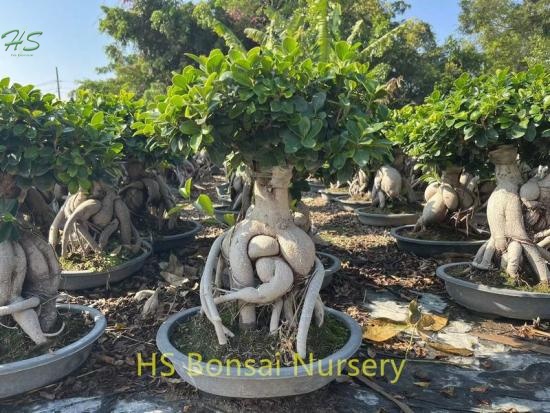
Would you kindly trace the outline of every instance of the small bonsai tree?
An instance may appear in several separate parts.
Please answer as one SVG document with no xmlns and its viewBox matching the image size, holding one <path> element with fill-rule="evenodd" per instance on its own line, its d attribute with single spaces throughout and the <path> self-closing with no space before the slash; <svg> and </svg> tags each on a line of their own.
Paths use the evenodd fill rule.
<svg viewBox="0 0 550 413">
<path fill-rule="evenodd" d="M 322 166 L 334 172 L 343 169 L 352 170 L 355 163 L 364 164 L 371 154 L 388 152 L 389 147 L 383 143 L 381 134 L 371 126 L 380 122 L 389 111 L 375 100 L 380 89 L 369 73 L 367 66 L 357 62 L 357 48 L 344 41 L 336 43 L 330 62 L 313 62 L 295 38 L 287 37 L 278 45 L 271 48 L 254 48 L 246 52 L 233 47 L 227 55 L 216 49 L 207 57 L 194 57 L 200 67 L 188 66 L 176 75 L 165 99 L 157 105 L 158 114 L 151 114 L 151 123 L 146 123 L 140 133 L 147 133 L 147 129 L 153 127 L 154 133 L 179 142 L 191 152 L 207 146 L 212 157 L 228 156 L 233 165 L 243 162 L 251 169 L 254 180 L 254 203 L 243 220 L 228 231 L 222 241 L 217 239 L 210 253 L 216 257 L 223 251 L 218 260 L 217 279 L 224 267 L 229 270 L 232 291 L 212 298 L 208 281 L 212 268 L 205 268 L 201 297 L 205 313 L 215 326 L 220 344 L 225 344 L 231 334 L 219 319 L 216 304 L 240 300 L 240 322 L 243 327 L 256 326 L 256 305 L 269 305 L 272 310 L 270 329 L 273 333 L 278 330 L 282 312 L 289 324 L 294 325 L 301 310 L 297 336 L 297 351 L 304 356 L 307 333 L 314 309 L 317 321 L 321 323 L 324 312 L 318 294 L 324 274 L 321 263 L 317 262 L 315 276 L 310 276 L 316 260 L 314 243 L 308 235 L 294 223 L 290 210 L 289 189 L 293 171 L 312 172 Z"/>
<path fill-rule="evenodd" d="M 67 102 L 59 118 L 64 127 L 63 143 L 67 149 L 57 155 L 55 162 L 59 169 L 57 176 L 60 181 L 67 186 L 70 194 L 56 216 L 49 233 L 49 243 L 56 248 L 60 243 L 60 254 L 62 258 L 78 262 L 90 257 L 105 257 L 121 245 L 133 254 L 139 251 L 142 243 L 139 233 L 132 223 L 129 209 L 112 184 L 121 174 L 119 163 L 123 154 L 123 144 L 114 140 L 120 126 L 120 119 L 114 114 L 99 110 L 102 98 L 97 98 L 84 91 L 79 91 L 76 100 Z M 117 242 L 110 242 L 115 236 L 119 236 Z"/>
<path fill-rule="evenodd" d="M 19 212 L 30 188 L 49 189 L 55 183 L 55 174 L 75 163 L 60 164 L 56 159 L 63 147 L 63 136 L 68 132 L 57 118 L 62 106 L 51 93 L 43 95 L 31 85 L 10 84 L 10 78 L 0 79 L 0 317 L 10 315 L 36 344 L 45 344 L 49 333 L 56 328 L 57 315 L 55 301 L 60 280 L 60 271 L 55 252 L 42 237 Z"/>
</svg>

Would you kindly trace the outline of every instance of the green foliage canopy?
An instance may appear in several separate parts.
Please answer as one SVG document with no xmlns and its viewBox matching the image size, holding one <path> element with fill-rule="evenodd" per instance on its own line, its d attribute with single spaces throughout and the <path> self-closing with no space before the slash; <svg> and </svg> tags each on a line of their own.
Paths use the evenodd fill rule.
<svg viewBox="0 0 550 413">
<path fill-rule="evenodd" d="M 270 49 L 257 47 L 245 52 L 234 49 L 225 54 L 219 50 L 212 51 L 209 56 L 194 57 L 200 67 L 188 66 L 175 76 L 166 96 L 159 98 L 155 108 L 134 125 L 138 133 L 158 135 L 159 139 L 183 146 L 188 153 L 195 152 L 204 146 L 209 147 L 210 155 L 220 160 L 228 154 L 233 165 L 244 162 L 253 167 L 268 168 L 272 166 L 288 164 L 295 166 L 298 171 L 313 171 L 321 167 L 344 174 L 351 174 L 353 164 L 366 165 L 370 160 L 384 157 L 391 144 L 379 133 L 390 111 L 378 101 L 385 96 L 385 90 L 373 79 L 366 66 L 357 62 L 357 48 L 344 41 L 335 44 L 336 57 L 329 62 L 314 62 L 306 55 L 295 38 L 287 37 L 281 44 Z"/>
<path fill-rule="evenodd" d="M 391 140 L 402 144 L 408 154 L 417 158 L 422 165 L 427 166 L 439 165 L 450 163 L 464 166 L 474 173 L 487 167 L 487 152 L 500 144 L 513 144 L 518 146 L 521 158 L 530 165 L 547 164 L 550 160 L 550 74 L 541 66 L 536 66 L 526 71 L 516 73 L 499 69 L 495 74 L 474 77 L 464 74 L 455 81 L 453 89 L 445 96 L 438 91 L 433 92 L 421 106 L 404 106 L 397 115 L 398 120 L 389 132 Z"/>
</svg>

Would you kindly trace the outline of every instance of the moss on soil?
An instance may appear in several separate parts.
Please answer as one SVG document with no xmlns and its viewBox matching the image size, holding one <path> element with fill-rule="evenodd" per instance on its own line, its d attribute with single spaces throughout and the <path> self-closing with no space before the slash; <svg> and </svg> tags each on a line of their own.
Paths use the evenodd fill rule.
<svg viewBox="0 0 550 413">
<path fill-rule="evenodd" d="M 88 315 L 80 313 L 73 313 L 67 312 L 60 315 L 58 319 L 58 326 L 52 330 L 59 330 L 63 321 L 65 325 L 64 329 L 59 336 L 51 338 L 49 342 L 44 346 L 38 346 L 18 327 L 14 328 L 10 328 L 0 325 L 0 364 L 9 363 L 27 359 L 52 352 L 68 345 L 83 337 L 90 331 L 93 326 L 93 322 Z"/>
<path fill-rule="evenodd" d="M 449 227 L 439 226 L 435 227 L 431 227 L 419 232 L 413 232 L 412 228 L 401 231 L 401 234 L 407 237 L 421 240 L 444 241 L 472 241 L 485 240 L 489 238 L 489 235 L 477 234 L 471 232 L 468 236 L 464 233 Z"/>
<path fill-rule="evenodd" d="M 263 326 L 255 330 L 239 330 L 237 309 L 233 305 L 221 307 L 220 314 L 223 322 L 236 336 L 229 339 L 228 346 L 219 346 L 213 325 L 204 315 L 198 314 L 188 321 L 177 326 L 174 330 L 170 339 L 174 346 L 184 354 L 199 353 L 205 362 L 214 358 L 224 362 L 229 359 L 237 359 L 243 362 L 249 359 L 255 360 L 257 365 L 260 365 L 260 360 L 267 359 L 274 363 L 279 359 L 282 366 L 291 364 L 287 362 L 292 360 L 292 348 L 281 343 L 278 335 L 270 335 L 267 327 L 269 312 L 261 310 L 259 325 Z M 315 360 L 324 358 L 343 347 L 349 338 L 349 330 L 336 318 L 328 314 L 320 328 L 313 321 L 308 332 L 307 352 L 312 354 Z"/>
<path fill-rule="evenodd" d="M 539 284 L 532 274 L 521 274 L 518 280 L 510 277 L 503 271 L 499 269 L 493 269 L 486 271 L 477 269 L 468 265 L 452 266 L 447 270 L 448 274 L 454 277 L 466 280 L 474 283 L 491 287 L 517 290 L 527 292 L 546 293 L 550 294 L 550 286 Z"/>
<path fill-rule="evenodd" d="M 121 248 L 114 242 L 110 242 L 105 251 L 97 254 L 91 254 L 84 256 L 83 255 L 70 253 L 67 257 L 59 257 L 59 262 L 62 270 L 69 271 L 89 271 L 100 272 L 105 271 L 122 264 L 142 254 L 141 249 L 138 253 L 133 253 L 126 248 Z"/>
</svg>

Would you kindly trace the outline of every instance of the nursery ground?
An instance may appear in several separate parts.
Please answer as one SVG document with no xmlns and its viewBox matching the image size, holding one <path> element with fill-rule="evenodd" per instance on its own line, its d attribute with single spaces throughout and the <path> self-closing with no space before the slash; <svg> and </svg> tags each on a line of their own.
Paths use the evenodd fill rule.
<svg viewBox="0 0 550 413">
<path fill-rule="evenodd" d="M 310 193 L 304 200 L 311 210 L 313 222 L 318 231 L 318 249 L 339 256 L 344 266 L 322 295 L 325 305 L 347 312 L 364 326 L 375 313 L 406 314 L 408 302 L 417 297 L 425 309 L 443 313 L 449 320 L 449 325 L 439 332 L 455 345 L 442 351 L 429 347 L 422 336 L 404 334 L 380 344 L 365 341 L 358 357 L 408 359 L 402 377 L 395 385 L 388 376 L 374 378 L 374 382 L 416 412 L 453 411 L 550 411 L 550 356 L 522 349 L 512 350 L 504 345 L 476 339 L 478 333 L 521 338 L 524 342 L 550 346 L 550 340 L 543 335 L 533 336 L 533 326 L 538 331 L 550 331 L 550 324 L 516 322 L 474 314 L 452 303 L 435 275 L 435 268 L 442 263 L 466 258 L 462 256 L 448 256 L 435 259 L 422 259 L 399 251 L 386 229 L 361 225 L 353 214 Z M 147 361 L 156 350 L 155 335 L 161 323 L 171 314 L 199 304 L 198 277 L 211 244 L 222 229 L 217 223 L 207 223 L 201 232 L 195 245 L 177 254 L 186 267 L 188 281 L 181 287 L 170 286 L 159 274 L 159 262 L 168 260 L 166 256 L 151 256 L 143 271 L 106 291 L 101 289 L 63 293 L 61 299 L 68 302 L 90 305 L 105 312 L 109 327 L 83 366 L 62 381 L 19 397 L 0 401 L 0 411 L 36 412 L 57 411 L 62 412 L 107 411 L 131 412 L 154 411 L 219 411 L 226 412 L 257 411 L 387 411 L 399 411 L 396 405 L 381 393 L 373 391 L 360 380 L 346 379 L 311 394 L 281 399 L 254 400 L 228 399 L 200 393 L 176 377 L 165 378 L 145 368 L 141 377 L 137 375 L 136 354 L 140 352 Z M 156 315 L 141 318 L 142 302 L 134 298 L 136 291 L 160 288 L 160 305 Z M 219 181 L 202 184 L 209 193 Z M 198 220 L 197 214 L 189 209 L 189 216 Z"/>
</svg>

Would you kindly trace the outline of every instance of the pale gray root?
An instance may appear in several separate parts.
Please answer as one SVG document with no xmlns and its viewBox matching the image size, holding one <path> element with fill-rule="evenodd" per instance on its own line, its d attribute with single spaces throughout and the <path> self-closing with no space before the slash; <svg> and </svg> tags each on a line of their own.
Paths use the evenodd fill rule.
<svg viewBox="0 0 550 413">
<path fill-rule="evenodd" d="M 115 216 L 119 222 L 119 230 L 120 234 L 121 244 L 127 246 L 131 244 L 132 238 L 132 227 L 129 209 L 128 208 L 122 199 L 118 198 L 114 201 L 114 208 Z"/>
<path fill-rule="evenodd" d="M 91 220 L 96 225 L 102 228 L 106 227 L 112 221 L 114 212 L 114 202 L 118 195 L 115 191 L 110 188 L 108 188 L 104 197 L 102 198 L 101 203 L 102 204 L 101 208 L 98 212 L 94 214 Z"/>
<path fill-rule="evenodd" d="M 473 266 L 481 270 L 489 270 L 492 266 L 493 257 L 495 256 L 496 250 L 495 245 L 495 241 L 492 236 L 478 251 L 472 263 Z"/>
<path fill-rule="evenodd" d="M 477 184 L 477 178 L 472 178 L 464 179 L 461 185 L 461 176 L 462 167 L 450 166 L 442 173 L 441 182 L 436 182 L 429 184 L 424 193 L 425 203 L 422 214 L 415 225 L 414 230 L 416 232 L 424 230 L 429 226 L 441 224 L 445 221 L 450 218 L 449 214 L 459 210 L 467 209 L 474 206 L 477 201 L 477 199 L 468 187 Z"/>
<path fill-rule="evenodd" d="M 274 256 L 278 255 L 280 251 L 278 241 L 273 237 L 262 235 L 257 235 L 251 239 L 248 245 L 248 255 L 251 260 L 255 260 L 261 257 Z"/>
<path fill-rule="evenodd" d="M 75 228 L 76 232 L 80 238 L 84 240 L 92 251 L 96 253 L 100 253 L 101 249 L 95 241 L 89 231 L 86 223 L 79 222 L 75 222 Z"/>
<path fill-rule="evenodd" d="M 368 177 L 365 171 L 360 168 L 354 176 L 351 182 L 348 182 L 349 186 L 349 195 L 352 197 L 357 197 L 366 195 L 368 192 Z"/>
<path fill-rule="evenodd" d="M 396 199 L 400 197 L 403 189 L 403 179 L 399 171 L 390 165 L 384 165 L 376 173 L 371 194 L 373 206 L 378 206 L 381 208 L 385 208 L 386 199 Z"/>
<path fill-rule="evenodd" d="M 12 277 L 16 264 L 14 258 L 14 252 L 12 244 L 10 241 L 0 242 L 0 306 L 4 305 L 9 301 L 12 284 Z"/>
<path fill-rule="evenodd" d="M 292 290 L 283 300 L 283 312 L 285 320 L 289 323 L 290 328 L 294 328 L 298 322 L 295 317 L 294 304 L 295 295 Z"/>
<path fill-rule="evenodd" d="M 218 257 L 214 281 L 216 288 L 222 288 L 223 284 L 223 273 L 225 266 L 225 262 L 221 253 Z"/>
<path fill-rule="evenodd" d="M 320 327 L 323 325 L 325 316 L 325 307 L 323 302 L 322 301 L 320 296 L 317 296 L 317 298 L 315 304 L 314 313 L 317 326 Z"/>
<path fill-rule="evenodd" d="M 64 224 L 65 220 L 66 220 L 65 216 L 65 212 L 64 210 L 67 203 L 67 198 L 60 208 L 49 229 L 48 241 L 50 245 L 57 245 L 59 238 L 59 231 Z"/>
<path fill-rule="evenodd" d="M 37 313 L 32 309 L 27 309 L 22 311 L 13 313 L 12 316 L 26 334 L 38 345 L 42 345 L 46 344 L 48 340 L 42 331 L 40 325 Z"/>
<path fill-rule="evenodd" d="M 67 257 L 68 252 L 68 248 L 70 236 L 75 229 L 75 223 L 80 221 L 81 222 L 86 222 L 89 218 L 100 210 L 102 205 L 100 201 L 93 199 L 88 199 L 80 204 L 72 213 L 66 222 L 63 231 L 61 242 L 61 257 Z"/>
<path fill-rule="evenodd" d="M 283 299 L 277 299 L 272 305 L 272 310 L 269 330 L 270 328 L 270 334 L 276 334 L 279 328 L 279 326 L 280 318 L 283 307 Z"/>
<path fill-rule="evenodd" d="M 104 228 L 99 237 L 98 244 L 98 246 L 100 250 L 104 250 L 107 246 L 108 242 L 110 238 L 118 228 L 119 224 L 119 220 L 115 218 Z"/>
<path fill-rule="evenodd" d="M 19 242 L 24 251 L 27 258 L 27 271 L 24 288 L 26 293 L 41 297 L 40 322 L 43 331 L 48 332 L 54 327 L 57 319 L 57 312 L 55 304 L 55 299 L 60 281 L 60 271 L 57 259 L 53 250 L 46 241 L 35 235 L 28 233 L 23 233 Z"/>
<path fill-rule="evenodd" d="M 156 205 L 159 201 L 161 196 L 160 193 L 159 186 L 156 180 L 149 178 L 144 177 L 141 180 L 145 186 L 147 193 L 147 197 L 146 204 L 147 206 Z"/>
<path fill-rule="evenodd" d="M 519 277 L 519 270 L 521 266 L 522 262 L 522 246 L 518 241 L 513 241 L 508 244 L 508 248 L 506 252 L 502 257 L 502 266 L 511 277 L 515 278 Z"/>
<path fill-rule="evenodd" d="M 278 257 L 262 257 L 256 261 L 256 268 L 258 275 L 262 282 L 257 288 L 251 287 L 245 287 L 235 291 L 217 297 L 213 300 L 217 304 L 236 300 L 240 300 L 247 303 L 260 304 L 269 304 L 283 297 L 292 287 L 294 279 L 292 270 L 288 264 L 282 259 Z"/>
<path fill-rule="evenodd" d="M 315 261 L 315 270 L 311 278 L 307 287 L 299 321 L 296 339 L 296 345 L 297 353 L 304 359 L 306 358 L 307 342 L 307 337 L 312 318 L 324 277 L 325 273 L 324 267 L 321 261 L 316 256 Z"/>
<path fill-rule="evenodd" d="M 214 268 L 217 264 L 220 253 L 223 240 L 226 234 L 223 234 L 215 240 L 209 252 L 200 282 L 200 293 L 201 309 L 213 325 L 220 345 L 224 345 L 227 344 L 227 336 L 232 337 L 233 335 L 223 324 L 212 295 L 213 276 Z"/>
<path fill-rule="evenodd" d="M 26 310 L 35 308 L 40 305 L 40 299 L 37 297 L 31 297 L 24 299 L 21 297 L 16 297 L 9 305 L 0 306 L 0 317 L 6 316 L 8 315 L 12 315 L 18 312 L 21 312 Z"/>
</svg>

